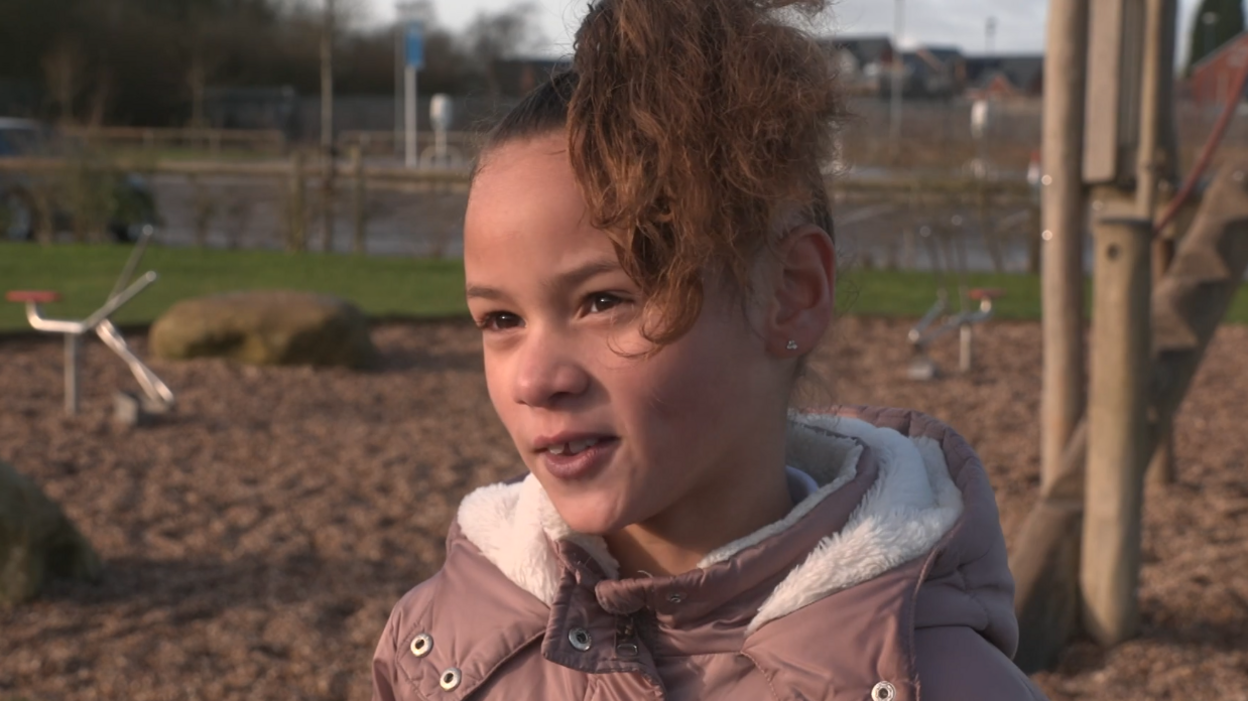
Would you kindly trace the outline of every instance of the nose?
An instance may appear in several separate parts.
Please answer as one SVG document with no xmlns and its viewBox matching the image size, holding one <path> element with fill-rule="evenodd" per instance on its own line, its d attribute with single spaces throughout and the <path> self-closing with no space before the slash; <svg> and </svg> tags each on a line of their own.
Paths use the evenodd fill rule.
<svg viewBox="0 0 1248 701">
<path fill-rule="evenodd" d="M 514 396 L 516 402 L 536 408 L 551 408 L 583 394 L 588 389 L 590 378 L 569 340 L 555 333 L 539 331 L 535 329 L 536 333 L 530 333 L 516 359 L 514 382 Z"/>
</svg>

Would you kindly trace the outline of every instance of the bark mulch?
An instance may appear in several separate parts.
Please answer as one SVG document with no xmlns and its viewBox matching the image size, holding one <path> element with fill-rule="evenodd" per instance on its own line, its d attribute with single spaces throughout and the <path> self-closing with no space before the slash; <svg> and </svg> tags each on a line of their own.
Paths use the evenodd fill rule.
<svg viewBox="0 0 1248 701">
<path fill-rule="evenodd" d="M 0 700 L 14 699 L 368 699 L 371 654 L 390 608 L 405 591 L 437 570 L 446 529 L 463 494 L 523 469 L 484 392 L 478 332 L 468 323 L 385 325 L 373 331 L 385 363 L 376 371 L 247 368 L 216 361 L 152 364 L 180 396 L 178 413 L 156 426 L 127 430 L 111 423 L 112 391 L 133 384 L 122 364 L 97 342 L 86 344 L 83 414 L 73 419 L 61 416 L 61 346 L 56 340 L 25 338 L 0 341 L 0 457 L 40 483 L 94 543 L 107 565 L 102 585 L 55 582 L 37 602 L 0 613 Z M 1243 427 L 1248 411 L 1248 327 L 1226 327 L 1219 332 L 1178 423 L 1179 483 L 1148 495 L 1141 597 L 1144 623 L 1141 637 L 1109 652 L 1083 642 L 1070 647 L 1056 671 L 1034 677 L 1051 698 L 1248 700 L 1248 432 Z M 1039 326 L 1031 323 L 993 323 L 979 336 L 979 369 L 924 385 L 905 380 L 907 322 L 851 318 L 838 322 L 828 348 L 811 362 L 818 399 L 918 408 L 950 422 L 978 448 L 995 486 L 1007 537 L 1018 528 L 1038 485 Z M 936 354 L 945 368 L 956 366 L 954 338 Z"/>
</svg>

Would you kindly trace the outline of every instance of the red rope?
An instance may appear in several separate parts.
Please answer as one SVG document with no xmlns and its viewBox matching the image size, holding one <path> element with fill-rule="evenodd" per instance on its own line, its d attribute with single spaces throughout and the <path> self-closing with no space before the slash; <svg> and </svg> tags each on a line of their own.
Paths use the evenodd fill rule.
<svg viewBox="0 0 1248 701">
<path fill-rule="evenodd" d="M 1245 55 L 1240 69 L 1233 84 L 1233 88 L 1227 95 L 1223 109 L 1196 162 L 1175 198 L 1168 205 L 1155 225 L 1155 231 L 1159 233 L 1174 220 L 1180 210 L 1193 193 L 1199 181 L 1212 162 L 1212 158 L 1225 135 L 1237 107 L 1241 101 L 1248 82 L 1248 55 Z"/>
</svg>

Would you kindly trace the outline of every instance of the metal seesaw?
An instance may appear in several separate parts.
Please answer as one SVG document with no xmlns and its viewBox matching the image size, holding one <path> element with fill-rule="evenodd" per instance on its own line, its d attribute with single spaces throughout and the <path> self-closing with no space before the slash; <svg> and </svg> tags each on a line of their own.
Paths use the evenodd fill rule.
<svg viewBox="0 0 1248 701">
<path fill-rule="evenodd" d="M 914 354 L 907 371 L 908 378 L 926 382 L 940 375 L 939 367 L 926 351 L 935 341 L 955 330 L 959 331 L 959 371 L 968 372 L 973 368 L 974 354 L 974 327 L 992 318 L 994 301 L 1005 294 L 1004 290 L 993 288 L 972 288 L 968 287 L 965 242 L 960 234 L 951 242 L 928 225 L 920 228 L 920 235 L 927 245 L 928 254 L 937 283 L 937 300 L 907 334 Z M 949 288 L 946 271 L 951 264 L 958 269 L 957 295 L 958 313 L 950 313 Z M 964 218 L 955 215 L 949 220 L 955 231 L 959 232 Z M 970 301 L 978 302 L 978 309 L 970 309 Z"/>
<path fill-rule="evenodd" d="M 93 332 L 126 363 L 143 391 L 141 399 L 125 393 L 118 394 L 117 416 L 128 423 L 138 423 L 143 415 L 149 413 L 167 413 L 175 404 L 175 395 L 167 385 L 130 350 L 123 336 L 109 318 L 113 314 L 156 280 L 158 275 L 152 270 L 130 283 L 130 279 L 155 231 L 150 225 L 145 227 L 122 273 L 104 305 L 85 319 L 80 321 L 50 319 L 43 316 L 40 305 L 60 301 L 61 295 L 54 291 L 11 291 L 6 294 L 6 301 L 26 304 L 27 318 L 33 329 L 43 332 L 64 334 L 65 340 L 65 412 L 70 415 L 77 415 L 79 406 L 79 357 L 83 335 Z"/>
</svg>

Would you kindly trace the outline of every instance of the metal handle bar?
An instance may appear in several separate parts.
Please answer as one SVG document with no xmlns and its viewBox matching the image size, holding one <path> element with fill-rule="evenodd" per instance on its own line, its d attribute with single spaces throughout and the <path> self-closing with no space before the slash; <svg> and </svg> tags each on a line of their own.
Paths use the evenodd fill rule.
<svg viewBox="0 0 1248 701">
<path fill-rule="evenodd" d="M 39 304 L 35 302 L 27 302 L 27 318 L 32 328 L 41 331 L 74 335 L 81 335 L 92 330 L 112 314 L 159 278 L 155 272 L 148 272 L 119 294 L 111 298 L 98 310 L 82 321 L 75 321 L 48 319 L 42 317 Z"/>
</svg>

